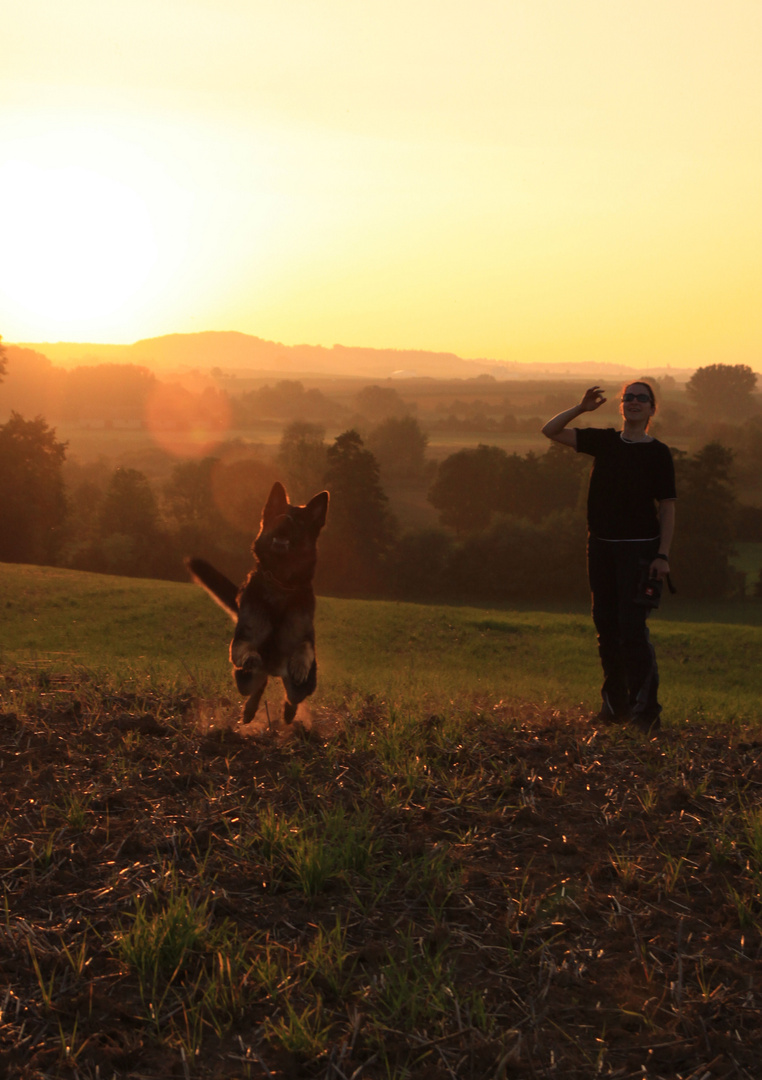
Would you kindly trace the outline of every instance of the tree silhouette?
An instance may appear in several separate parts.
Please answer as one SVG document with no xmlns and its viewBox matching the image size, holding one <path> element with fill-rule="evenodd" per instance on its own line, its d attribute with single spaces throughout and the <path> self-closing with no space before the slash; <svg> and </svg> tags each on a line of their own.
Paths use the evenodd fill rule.
<svg viewBox="0 0 762 1080">
<path fill-rule="evenodd" d="M 2 337 L 0 334 L 0 382 L 2 382 L 7 370 L 7 362 L 5 349 L 2 343 Z"/>
<path fill-rule="evenodd" d="M 286 426 L 282 434 L 277 457 L 278 464 L 283 470 L 288 491 L 292 501 L 305 502 L 320 490 L 327 465 L 327 448 L 324 442 L 325 429 L 322 425 L 302 420 L 295 420 Z"/>
<path fill-rule="evenodd" d="M 328 462 L 324 483 L 332 495 L 327 527 L 321 541 L 321 553 L 318 565 L 319 583 L 333 591 L 351 593 L 374 591 L 380 588 L 383 577 L 383 562 L 396 534 L 396 522 L 389 509 L 387 497 L 380 484 L 378 462 L 365 447 L 358 431 L 350 430 L 338 436 L 327 452 Z"/>
<path fill-rule="evenodd" d="M 500 509 L 501 491 L 508 455 L 500 448 L 481 444 L 474 449 L 463 449 L 448 457 L 440 464 L 436 479 L 428 495 L 429 502 L 439 511 L 440 522 L 455 529 L 460 534 L 479 532 L 488 527 L 496 510 Z"/>
<path fill-rule="evenodd" d="M 0 428 L 0 560 L 8 562 L 24 562 L 41 564 L 54 562 L 60 538 L 60 530 L 66 514 L 62 468 L 66 452 L 66 444 L 58 441 L 54 429 L 50 429 L 42 416 L 28 422 L 13 411 L 8 422 Z"/>
<path fill-rule="evenodd" d="M 356 394 L 354 401 L 357 410 L 370 421 L 378 422 L 391 416 L 402 416 L 408 412 L 408 408 L 398 392 L 394 387 L 383 387 L 376 385 L 368 385 Z"/>
<path fill-rule="evenodd" d="M 544 453 L 534 458 L 535 474 L 528 500 L 529 505 L 525 515 L 538 522 L 552 513 L 567 509 L 580 509 L 584 507 L 591 461 L 585 455 L 570 453 L 568 449 L 557 443 L 552 443 Z"/>
<path fill-rule="evenodd" d="M 112 420 L 121 419 L 142 420 L 145 414 L 147 399 L 157 384 L 156 376 L 146 367 L 132 364 L 98 364 L 78 366 L 67 373 L 65 384 L 64 416 L 71 420 L 95 419 Z"/>
<path fill-rule="evenodd" d="M 465 599 L 477 599 L 483 601 L 506 601 L 542 599 L 581 598 L 588 594 L 585 570 L 584 541 L 584 518 L 569 509 L 555 512 L 539 523 L 508 515 L 498 516 L 488 529 L 465 537 L 459 545 L 450 565 L 449 586 L 453 593 Z"/>
<path fill-rule="evenodd" d="M 139 536 L 150 536 L 158 531 L 159 519 L 157 500 L 146 476 L 140 471 L 130 468 L 116 468 L 106 492 L 101 509 L 101 531 L 104 535 L 115 532 Z"/>
<path fill-rule="evenodd" d="M 440 464 L 436 479 L 428 495 L 429 502 L 440 511 L 440 523 L 454 529 L 463 536 L 483 531 L 491 525 L 496 515 L 507 514 L 539 523 L 554 513 L 579 507 L 589 465 L 581 455 L 570 454 L 564 448 L 552 446 L 540 456 L 530 452 L 524 456 L 515 453 L 508 455 L 499 447 L 480 444 L 476 449 L 466 448 L 451 455 Z"/>
<path fill-rule="evenodd" d="M 676 454 L 675 459 L 678 496 L 677 511 L 678 517 L 672 564 L 673 572 L 681 594 L 698 598 L 720 598 L 731 592 L 732 582 L 731 560 L 737 520 L 735 483 L 732 473 L 733 451 L 713 441 L 691 456 Z"/>
<path fill-rule="evenodd" d="M 104 494 L 99 513 L 98 536 L 92 558 L 93 568 L 109 573 L 143 577 L 169 577 L 176 564 L 179 575 L 179 559 L 173 559 L 167 537 L 161 527 L 157 498 L 146 476 L 140 471 L 130 468 L 116 468 Z"/>
<path fill-rule="evenodd" d="M 742 418 L 754 411 L 755 404 L 752 396 L 756 388 L 757 374 L 746 364 L 729 365 L 723 364 L 714 364 L 696 369 L 686 386 L 686 392 L 698 410 L 706 416 L 720 418 Z"/>
<path fill-rule="evenodd" d="M 223 521 L 214 498 L 214 474 L 219 465 L 219 460 L 211 456 L 198 461 L 188 460 L 175 465 L 170 476 L 163 489 L 163 508 L 167 524 L 174 536 L 177 545 L 186 554 L 202 552 L 209 558 L 212 554 L 212 548 L 219 542 L 221 533 L 225 531 Z"/>
<path fill-rule="evenodd" d="M 395 545 L 389 556 L 389 582 L 394 595 L 404 599 L 429 599 L 447 596 L 451 601 L 452 597 L 449 573 L 455 549 L 455 540 L 450 532 L 439 528 L 425 528 L 406 531 Z"/>
<path fill-rule="evenodd" d="M 260 418 L 286 420 L 310 420 L 315 422 L 326 421 L 334 419 L 346 410 L 327 397 L 317 388 L 306 389 L 299 380 L 280 380 L 274 386 L 266 385 L 258 389 L 245 392 L 233 399 L 233 409 L 236 427 L 249 427 L 253 420 Z"/>
<path fill-rule="evenodd" d="M 429 438 L 413 416 L 388 417 L 372 430 L 367 437 L 367 446 L 374 455 L 384 476 L 389 478 L 406 480 L 419 478 L 423 474 L 425 466 L 425 453 Z"/>
<path fill-rule="evenodd" d="M 35 350 L 10 345 L 5 347 L 0 368 L 0 410 L 6 417 L 12 409 L 24 416 L 44 416 L 49 423 L 61 417 L 62 390 L 68 373 L 62 368 L 55 368 L 49 359 Z"/>
</svg>

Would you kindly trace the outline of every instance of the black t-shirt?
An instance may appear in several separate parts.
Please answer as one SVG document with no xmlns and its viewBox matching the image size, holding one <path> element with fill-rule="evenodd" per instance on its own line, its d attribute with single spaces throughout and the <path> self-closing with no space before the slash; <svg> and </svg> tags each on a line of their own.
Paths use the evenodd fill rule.
<svg viewBox="0 0 762 1080">
<path fill-rule="evenodd" d="M 588 494 L 588 527 L 591 535 L 605 540 L 632 540 L 657 538 L 660 532 L 656 502 L 676 497 L 674 466 L 670 449 L 658 440 L 630 443 L 623 441 L 616 429 L 579 428 L 577 432 L 577 451 L 591 455 L 594 459 Z"/>
</svg>

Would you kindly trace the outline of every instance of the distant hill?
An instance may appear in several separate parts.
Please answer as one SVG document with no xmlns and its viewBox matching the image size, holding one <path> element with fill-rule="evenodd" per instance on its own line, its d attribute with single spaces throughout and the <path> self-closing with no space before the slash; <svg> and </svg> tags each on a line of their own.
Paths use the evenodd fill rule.
<svg viewBox="0 0 762 1080">
<path fill-rule="evenodd" d="M 62 366 L 103 363 L 129 363 L 145 365 L 158 374 L 186 369 L 262 372 L 287 377 L 314 374 L 383 379 L 397 377 L 472 378 L 487 375 L 500 379 L 551 377 L 624 379 L 649 374 L 656 376 L 670 374 L 679 382 L 687 380 L 695 369 L 681 369 L 663 365 L 634 368 L 625 364 L 565 363 L 526 363 L 484 359 L 463 359 L 455 354 L 417 350 L 378 349 L 355 346 L 334 345 L 330 347 L 303 344 L 290 346 L 234 331 L 208 331 L 191 334 L 173 334 L 138 341 L 130 345 L 61 342 L 55 343 L 20 343 Z"/>
<path fill-rule="evenodd" d="M 142 364 L 159 373 L 187 369 L 208 370 L 217 367 L 224 370 L 270 372 L 291 376 L 314 374 L 386 378 L 398 373 L 447 377 L 467 377 L 495 371 L 495 362 L 463 360 L 454 354 L 407 350 L 388 350 L 336 345 L 330 348 L 310 345 L 290 346 L 237 332 L 208 331 L 192 334 L 175 334 L 138 341 L 130 345 L 113 345 L 93 343 L 43 343 L 25 346 L 42 353 L 55 363 L 65 366 L 109 362 Z"/>
</svg>

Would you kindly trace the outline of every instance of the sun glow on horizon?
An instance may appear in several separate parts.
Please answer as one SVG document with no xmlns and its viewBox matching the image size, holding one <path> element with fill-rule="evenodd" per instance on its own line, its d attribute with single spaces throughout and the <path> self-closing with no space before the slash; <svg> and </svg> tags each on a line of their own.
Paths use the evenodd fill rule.
<svg viewBox="0 0 762 1080">
<path fill-rule="evenodd" d="M 50 325 L 91 325 L 93 319 L 114 314 L 145 284 L 157 261 L 157 244 L 147 207 L 134 191 L 114 180 L 91 170 L 73 167 L 43 169 L 20 162 L 0 170 L 0 201 L 7 208 L 3 231 L 3 247 L 7 261 L 1 284 L 6 294 L 35 318 Z"/>
<path fill-rule="evenodd" d="M 3 318 L 21 329 L 16 338 L 135 341 L 148 312 L 163 298 L 181 288 L 191 197 L 130 141 L 113 136 L 106 127 L 74 126 L 47 129 L 6 141 L 0 171 L 0 290 L 3 300 Z"/>
</svg>

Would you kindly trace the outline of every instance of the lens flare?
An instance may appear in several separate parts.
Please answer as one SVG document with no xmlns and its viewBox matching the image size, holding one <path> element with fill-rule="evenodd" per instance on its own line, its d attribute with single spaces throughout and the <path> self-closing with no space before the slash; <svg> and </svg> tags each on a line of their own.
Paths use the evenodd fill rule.
<svg viewBox="0 0 762 1080">
<path fill-rule="evenodd" d="M 229 434 L 231 423 L 231 411 L 228 397 L 211 385 L 195 392 L 179 384 L 162 384 L 158 385 L 149 398 L 146 407 L 146 425 L 156 443 L 177 458 L 199 458 L 209 455 Z"/>
</svg>

